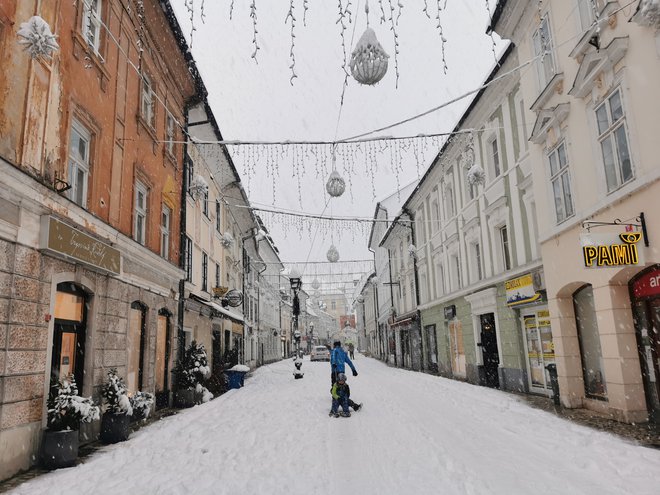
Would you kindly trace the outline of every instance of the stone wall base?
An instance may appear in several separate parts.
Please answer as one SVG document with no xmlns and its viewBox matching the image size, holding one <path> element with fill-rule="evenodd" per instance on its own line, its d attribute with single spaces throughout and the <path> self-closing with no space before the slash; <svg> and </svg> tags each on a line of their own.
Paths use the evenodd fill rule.
<svg viewBox="0 0 660 495">
<path fill-rule="evenodd" d="M 41 423 L 34 422 L 13 428 L 4 430 L 0 430 L 0 481 L 10 478 L 21 471 L 26 470 L 37 463 L 38 459 L 34 453 L 38 453 L 41 436 Z"/>
</svg>

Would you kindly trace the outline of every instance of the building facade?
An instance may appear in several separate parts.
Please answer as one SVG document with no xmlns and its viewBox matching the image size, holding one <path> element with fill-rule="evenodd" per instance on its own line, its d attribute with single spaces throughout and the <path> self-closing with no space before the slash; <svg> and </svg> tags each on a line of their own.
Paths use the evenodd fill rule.
<svg viewBox="0 0 660 495">
<path fill-rule="evenodd" d="M 108 368 L 116 367 L 132 393 L 140 389 L 156 394 L 157 408 L 170 404 L 171 373 L 177 349 L 176 334 L 178 287 L 184 272 L 178 268 L 183 147 L 180 143 L 188 105 L 201 95 L 202 86 L 168 2 L 144 1 L 143 7 L 150 24 L 142 29 L 138 12 L 127 13 L 122 2 L 47 2 L 8 0 L 0 11 L 0 170 L 3 186 L 0 190 L 0 402 L 0 480 L 30 466 L 37 458 L 41 434 L 46 425 L 46 403 L 52 382 L 67 375 L 74 375 L 82 395 L 97 397 Z M 36 14 L 42 18 L 58 36 L 59 49 L 49 57 L 30 58 L 17 42 L 17 28 Z M 81 440 L 94 438 L 99 425 L 93 424 L 81 432 Z"/>
<path fill-rule="evenodd" d="M 656 20 L 644 18 L 641 8 L 643 0 L 630 7 L 622 2 L 548 1 L 538 6 L 524 1 L 499 1 L 490 28 L 516 44 L 520 60 L 534 60 L 534 69 L 520 72 L 522 98 L 528 102 L 527 120 L 533 122 L 530 149 L 540 245 L 544 266 L 549 313 L 556 356 L 562 404 L 567 407 L 587 407 L 629 422 L 658 419 L 660 371 L 658 364 L 658 277 L 660 257 L 655 215 L 660 208 L 657 155 L 657 139 L 645 129 L 654 127 L 660 107 L 656 94 L 660 75 L 660 47 Z"/>
</svg>

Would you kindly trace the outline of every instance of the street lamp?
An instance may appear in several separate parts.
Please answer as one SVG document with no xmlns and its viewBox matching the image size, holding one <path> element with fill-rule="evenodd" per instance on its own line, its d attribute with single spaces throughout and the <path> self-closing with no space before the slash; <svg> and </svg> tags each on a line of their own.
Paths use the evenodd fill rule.
<svg viewBox="0 0 660 495">
<path fill-rule="evenodd" d="M 291 287 L 293 294 L 292 310 L 293 322 L 293 334 L 295 345 L 295 354 L 294 361 L 295 369 L 293 374 L 295 379 L 302 379 L 304 374 L 301 370 L 302 362 L 303 362 L 300 346 L 301 336 L 300 330 L 298 328 L 298 318 L 300 314 L 300 303 L 298 294 L 302 286 L 302 282 L 300 274 L 295 269 L 290 272 L 289 278 Z"/>
</svg>

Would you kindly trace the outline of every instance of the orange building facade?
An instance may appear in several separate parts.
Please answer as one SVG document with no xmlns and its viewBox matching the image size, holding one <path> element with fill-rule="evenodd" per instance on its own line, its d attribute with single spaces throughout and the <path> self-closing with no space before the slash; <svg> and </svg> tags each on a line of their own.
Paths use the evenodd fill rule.
<svg viewBox="0 0 660 495">
<path fill-rule="evenodd" d="M 156 393 L 157 408 L 170 404 L 173 362 L 177 351 L 178 284 L 185 277 L 180 265 L 180 232 L 185 120 L 188 107 L 206 95 L 168 1 L 135 2 L 127 0 L 1 0 L 0 9 L 0 287 L 0 480 L 28 467 L 37 460 L 41 433 L 46 425 L 46 402 L 52 381 L 70 373 L 75 376 L 82 395 L 96 397 L 108 369 L 115 366 L 131 390 Z M 57 37 L 59 48 L 48 57 L 32 58 L 19 42 L 18 29 L 34 15 L 43 19 Z M 97 424 L 81 431 L 81 440 L 96 438 Z"/>
</svg>

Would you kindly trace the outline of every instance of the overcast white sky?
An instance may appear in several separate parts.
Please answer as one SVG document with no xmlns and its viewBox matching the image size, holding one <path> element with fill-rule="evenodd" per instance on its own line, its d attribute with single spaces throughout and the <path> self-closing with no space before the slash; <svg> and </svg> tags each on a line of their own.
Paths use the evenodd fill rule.
<svg viewBox="0 0 660 495">
<path fill-rule="evenodd" d="M 390 58 L 388 73 L 376 87 L 360 86 L 350 77 L 336 134 L 343 80 L 341 39 L 338 19 L 338 1 L 309 0 L 305 27 L 303 23 L 303 0 L 294 0 L 296 23 L 295 54 L 297 79 L 290 85 L 290 24 L 284 24 L 290 4 L 289 0 L 257 0 L 258 64 L 251 58 L 253 30 L 249 1 L 213 0 L 204 2 L 205 20 L 200 20 L 202 0 L 195 0 L 193 53 L 209 91 L 209 100 L 224 137 L 231 140 L 335 140 L 376 129 L 435 107 L 479 86 L 494 65 L 491 38 L 485 34 L 489 18 L 484 0 L 401 0 L 403 7 L 398 23 L 400 76 L 397 89 L 394 62 L 394 43 L 389 24 L 379 24 L 380 8 L 378 1 L 370 0 L 370 24 Z M 324 213 L 339 216 L 372 217 L 378 199 L 386 197 L 424 172 L 439 148 L 439 142 L 428 140 L 423 159 L 407 152 L 403 170 L 393 170 L 388 147 L 378 154 L 378 168 L 373 173 L 361 163 L 354 163 L 349 174 L 337 167 L 351 185 L 343 196 L 333 200 Z M 320 214 L 328 201 L 324 191 L 326 177 L 308 160 L 299 172 L 302 176 L 300 194 L 290 157 L 285 156 L 278 160 L 279 176 L 272 177 L 263 168 L 247 172 L 240 154 L 235 162 L 253 204 Z M 346 224 L 341 227 L 341 235 L 330 235 L 323 225 L 315 237 L 315 229 L 289 227 L 272 221 L 273 215 L 263 215 L 284 261 L 324 260 L 332 240 L 336 244 L 342 260 L 372 258 L 367 246 L 367 229 L 354 229 Z M 388 131 L 386 135 L 403 136 L 450 131 L 472 98 L 468 98 L 441 111 Z M 346 33 L 348 55 L 366 27 L 364 1 L 352 0 L 353 24 L 349 24 Z M 172 1 L 190 44 L 190 15 L 183 0 Z M 442 67 L 442 45 L 435 20 L 438 4 L 447 4 L 441 15 L 448 72 L 444 75 Z M 426 2 L 429 6 L 430 20 L 422 13 Z M 229 19 L 230 3 L 233 7 L 233 19 Z M 388 10 L 390 0 L 383 0 L 383 4 Z M 397 15 L 397 2 L 392 0 Z M 492 10 L 496 1 L 490 0 Z"/>
</svg>

